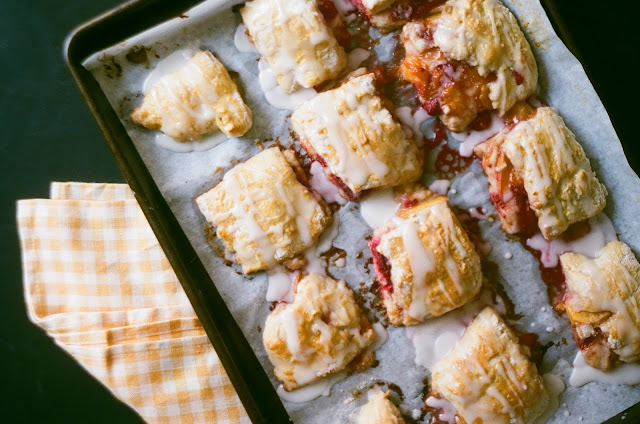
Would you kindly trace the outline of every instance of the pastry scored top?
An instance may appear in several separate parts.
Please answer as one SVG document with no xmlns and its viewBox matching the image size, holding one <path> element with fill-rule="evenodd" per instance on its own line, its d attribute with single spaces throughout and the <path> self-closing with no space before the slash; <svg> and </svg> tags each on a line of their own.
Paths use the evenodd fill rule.
<svg viewBox="0 0 640 424">
<path fill-rule="evenodd" d="M 532 423 L 544 412 L 550 400 L 550 396 L 535 366 L 530 360 L 528 349 L 518 343 L 518 338 L 491 307 L 486 307 L 474 320 L 454 348 L 433 368 L 431 390 L 433 395 L 446 400 L 454 406 L 462 423 L 473 424 L 489 424 Z"/>
<path fill-rule="evenodd" d="M 537 217 L 539 228 L 546 239 L 555 239 L 572 224 L 589 218 L 599 213 L 605 207 L 607 191 L 597 178 L 584 151 L 562 119 L 551 107 L 538 107 L 533 117 L 506 128 L 491 139 L 476 147 L 476 153 L 483 154 L 486 145 L 496 144 L 510 162 L 504 166 L 512 166 L 514 171 L 520 178 L 530 206 Z M 513 197 L 514 193 L 506 193 L 502 196 Z M 487 170 L 487 165 L 483 159 L 483 165 Z M 494 186 L 495 182 L 489 181 Z"/>
<path fill-rule="evenodd" d="M 416 145 L 407 135 L 401 125 L 393 117 L 378 94 L 374 73 L 366 73 L 350 79 L 338 88 L 322 93 L 300 105 L 293 113 L 292 120 L 293 129 L 299 135 L 301 144 L 313 159 L 321 161 L 326 173 L 339 178 L 342 184 L 342 188 L 350 198 L 357 197 L 358 193 L 369 189 L 392 186 L 415 181 L 419 178 L 422 172 L 422 158 Z"/>
<path fill-rule="evenodd" d="M 342 370 L 375 340 L 376 335 L 368 320 L 362 313 L 356 303 L 352 292 L 344 282 L 315 274 L 311 274 L 300 280 L 295 289 L 293 304 L 280 303 L 267 318 L 263 335 L 264 346 L 273 365 L 276 378 L 283 383 L 285 390 L 289 391 L 308 384 L 322 377 Z"/>
<path fill-rule="evenodd" d="M 532 51 L 513 14 L 499 0 L 449 0 L 428 18 L 408 23 L 402 29 L 402 39 L 406 52 L 406 57 L 402 65 L 403 75 L 416 86 L 427 111 L 440 117 L 445 125 L 453 131 L 463 131 L 479 113 L 484 110 L 496 110 L 501 115 L 508 111 L 517 101 L 526 99 L 534 92 L 537 84 L 538 70 Z"/>
<path fill-rule="evenodd" d="M 243 101 L 236 85 L 221 62 L 209 51 L 204 50 L 197 53 L 176 71 L 162 77 L 150 89 L 144 98 L 141 106 L 135 109 L 131 115 L 134 122 L 153 130 L 159 130 L 178 141 L 198 140 L 202 135 L 218 129 L 230 137 L 240 136 L 246 133 L 252 126 L 252 113 Z"/>
<path fill-rule="evenodd" d="M 322 201 L 317 199 L 299 180 L 295 168 L 300 166 L 292 150 L 282 151 L 278 148 L 269 148 L 231 169 L 217 186 L 197 198 L 196 203 L 207 220 L 217 228 L 217 234 L 222 240 L 229 251 L 235 252 L 235 261 L 241 265 L 244 273 L 271 268 L 277 264 L 292 258 L 312 246 L 316 239 L 331 222 L 332 216 Z"/>
<path fill-rule="evenodd" d="M 397 215 L 375 231 L 371 246 L 377 271 L 380 273 L 385 266 L 391 271 L 379 276 L 382 280 L 382 297 L 390 322 L 395 325 L 410 325 L 417 324 L 427 319 L 439 316 L 463 305 L 473 298 L 480 290 L 482 283 L 480 259 L 463 228 L 447 204 L 447 197 L 441 196 L 425 200 L 408 209 L 401 210 Z M 380 261 L 386 261 L 386 265 L 381 266 Z"/>
<path fill-rule="evenodd" d="M 253 0 L 246 3 L 240 11 L 243 21 L 256 48 L 267 61 L 272 69 L 281 89 L 290 93 L 302 87 L 312 87 L 337 76 L 344 68 L 347 62 L 346 54 L 327 25 L 314 0 Z"/>
<path fill-rule="evenodd" d="M 567 290 L 564 299 L 564 305 L 572 324 L 575 337 L 587 363 L 594 367 L 607 371 L 619 360 L 625 362 L 634 362 L 640 360 L 640 264 L 627 244 L 619 241 L 610 241 L 593 259 L 578 253 L 568 252 L 561 255 L 560 259 L 567 286 Z"/>
</svg>

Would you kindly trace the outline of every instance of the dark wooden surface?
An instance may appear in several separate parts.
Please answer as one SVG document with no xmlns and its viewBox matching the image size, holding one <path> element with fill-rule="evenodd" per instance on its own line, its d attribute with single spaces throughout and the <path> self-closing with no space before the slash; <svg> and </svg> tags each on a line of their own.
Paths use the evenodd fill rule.
<svg viewBox="0 0 640 424">
<path fill-rule="evenodd" d="M 15 200 L 22 198 L 47 197 L 49 181 L 78 181 L 119 182 L 123 180 L 92 119 L 70 78 L 62 60 L 62 43 L 66 34 L 76 25 L 97 14 L 118 4 L 120 0 L 1 0 L 0 7 L 0 119 L 4 133 L 0 140 L 0 242 L 2 246 L 0 257 L 0 392 L 1 423 L 138 423 L 142 421 L 126 406 L 119 402 L 27 319 L 22 292 L 20 260 L 15 221 Z M 611 9 L 594 0 L 556 0 L 556 10 L 579 50 L 579 54 L 611 117 L 633 165 L 640 163 L 640 150 L 637 146 L 635 130 L 637 123 L 635 102 L 640 93 L 632 64 L 639 51 L 640 37 L 629 10 L 624 10 L 621 3 L 612 3 Z"/>
</svg>

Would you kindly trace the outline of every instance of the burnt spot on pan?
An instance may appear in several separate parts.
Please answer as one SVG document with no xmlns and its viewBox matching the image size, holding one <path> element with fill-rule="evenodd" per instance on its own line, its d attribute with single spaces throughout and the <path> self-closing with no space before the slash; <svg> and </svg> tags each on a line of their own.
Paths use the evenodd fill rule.
<svg viewBox="0 0 640 424">
<path fill-rule="evenodd" d="M 121 78 L 123 70 L 120 64 L 114 56 L 104 54 L 104 55 L 100 56 L 98 60 L 103 66 L 104 71 L 108 78 L 113 79 Z"/>
<path fill-rule="evenodd" d="M 125 57 L 131 63 L 143 65 L 148 68 L 149 62 L 148 52 L 150 53 L 152 52 L 151 48 L 143 46 L 134 46 L 130 48 Z"/>
</svg>

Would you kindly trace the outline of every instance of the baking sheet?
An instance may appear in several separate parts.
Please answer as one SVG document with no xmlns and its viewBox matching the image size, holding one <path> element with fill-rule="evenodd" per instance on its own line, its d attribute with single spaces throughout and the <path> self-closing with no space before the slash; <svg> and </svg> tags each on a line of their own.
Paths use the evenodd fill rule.
<svg viewBox="0 0 640 424">
<path fill-rule="evenodd" d="M 93 73 L 117 112 L 156 182 L 268 374 L 274 374 L 266 356 L 259 331 L 269 312 L 269 303 L 265 301 L 267 282 L 265 274 L 258 274 L 249 279 L 238 274 L 238 268 L 224 266 L 224 260 L 214 254 L 204 231 L 205 222 L 192 199 L 219 183 L 225 171 L 261 151 L 255 140 L 279 139 L 284 146 L 290 142 L 290 112 L 276 109 L 266 102 L 258 82 L 258 54 L 238 53 L 232 39 L 241 18 L 231 8 L 240 1 L 210 0 L 182 16 L 106 50 L 88 59 L 85 65 Z M 140 103 L 143 81 L 156 63 L 177 49 L 207 47 L 232 71 L 237 72 L 246 102 L 253 112 L 253 128 L 242 138 L 229 140 L 209 151 L 180 153 L 159 148 L 154 141 L 155 134 L 132 123 L 127 114 Z M 623 240 L 637 253 L 640 249 L 637 219 L 640 208 L 640 182 L 629 166 L 606 112 L 579 63 L 556 36 L 539 2 L 531 1 L 504 2 L 518 17 L 534 49 L 540 72 L 539 94 L 558 110 L 583 146 L 597 174 L 609 190 L 607 213 Z M 523 317 L 515 327 L 520 330 L 537 332 L 543 345 L 550 340 L 556 344 L 547 351 L 540 371 L 559 374 L 567 384 L 576 351 L 567 318 L 555 315 L 549 306 L 545 286 L 540 278 L 537 260 L 517 242 L 509 241 L 495 222 L 480 221 L 482 236 L 492 242 L 493 249 L 488 259 L 499 266 L 501 283 Z M 398 385 L 404 394 L 404 407 L 409 411 L 422 407 L 423 380 L 429 373 L 414 363 L 415 353 L 402 328 L 389 327 L 389 341 L 377 351 L 379 365 L 361 374 L 356 374 L 335 385 L 329 397 L 321 397 L 305 405 L 285 404 L 295 422 L 315 423 L 327 422 L 327 417 L 335 417 L 335 422 L 345 422 L 350 412 L 365 401 L 366 396 L 355 399 L 351 390 L 366 388 L 379 380 Z M 551 422 L 599 422 L 640 401 L 638 388 L 591 383 L 579 388 L 568 387 L 560 398 L 560 407 Z M 340 232 L 333 245 L 347 251 L 347 267 L 329 269 L 336 277 L 344 278 L 356 291 L 360 282 L 370 283 L 373 277 L 365 266 L 370 256 L 365 238 L 373 232 L 360 217 L 355 203 L 349 203 L 340 210 Z M 450 186 L 458 193 L 450 195 L 451 203 L 464 208 L 483 206 L 493 212 L 488 196 L 486 179 L 475 162 L 467 173 L 456 177 Z M 135 46 L 146 48 L 147 63 L 126 58 Z M 512 259 L 504 258 L 507 251 L 513 255 Z M 557 343 L 564 337 L 568 344 Z"/>
</svg>

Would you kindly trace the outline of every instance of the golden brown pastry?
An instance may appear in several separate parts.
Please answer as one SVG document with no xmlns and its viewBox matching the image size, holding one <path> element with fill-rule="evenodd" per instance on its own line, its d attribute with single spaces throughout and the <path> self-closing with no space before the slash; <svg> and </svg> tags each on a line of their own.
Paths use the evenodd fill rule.
<svg viewBox="0 0 640 424">
<path fill-rule="evenodd" d="M 482 283 L 480 259 L 473 245 L 459 222 L 447 204 L 447 197 L 439 196 L 419 202 L 414 206 L 400 211 L 383 226 L 376 230 L 370 244 L 374 260 L 374 266 L 381 285 L 383 302 L 391 323 L 395 325 L 410 325 L 417 324 L 427 319 L 439 316 L 463 305 L 473 298 L 480 290 Z"/>
<path fill-rule="evenodd" d="M 301 144 L 313 159 L 320 163 L 331 180 L 352 200 L 356 199 L 361 192 L 371 189 L 392 186 L 415 181 L 419 178 L 422 172 L 422 158 L 415 143 L 407 136 L 402 127 L 385 107 L 376 87 L 375 74 L 365 73 L 350 79 L 338 88 L 323 93 L 305 102 L 294 111 L 292 118 L 293 129 L 299 135 Z"/>
<path fill-rule="evenodd" d="M 178 141 L 197 140 L 203 135 L 218 129 L 230 137 L 242 136 L 252 127 L 252 116 L 250 110 L 243 101 L 236 85 L 221 62 L 209 51 L 204 50 L 197 53 L 176 71 L 162 77 L 153 85 L 145 96 L 142 105 L 134 110 L 131 116 L 134 122 L 153 130 L 159 130 Z"/>
<path fill-rule="evenodd" d="M 266 320 L 263 336 L 263 342 L 269 358 L 274 367 L 274 372 L 277 379 L 282 382 L 285 390 L 289 391 L 313 382 L 320 378 L 342 370 L 374 341 L 376 337 L 374 330 L 355 302 L 353 294 L 344 282 L 315 274 L 311 274 L 302 279 L 295 288 L 293 304 L 280 303 Z"/>
<path fill-rule="evenodd" d="M 474 320 L 451 352 L 434 367 L 432 374 L 431 392 L 434 397 L 445 400 L 452 404 L 461 423 L 474 424 L 488 424 L 533 423 L 545 410 L 550 400 L 550 396 L 535 366 L 530 360 L 529 350 L 518 343 L 518 338 L 491 307 L 486 307 Z"/>
<path fill-rule="evenodd" d="M 256 48 L 267 61 L 272 69 L 281 89 L 290 93 L 302 87 L 310 88 L 337 76 L 345 67 L 347 62 L 346 54 L 327 25 L 314 0 L 253 0 L 246 3 L 240 11 L 243 21 Z"/>
<path fill-rule="evenodd" d="M 309 190 L 299 180 L 295 168 L 300 166 L 293 151 L 289 150 L 282 151 L 278 148 L 269 148 L 230 170 L 219 184 L 196 199 L 196 203 L 209 223 L 217 227 L 217 234 L 228 250 L 235 253 L 235 261 L 241 265 L 244 273 L 270 268 L 301 253 L 314 244 L 315 240 L 331 222 L 332 217 L 324 203 L 315 198 Z"/>
<path fill-rule="evenodd" d="M 451 131 L 463 131 L 483 110 L 496 110 L 500 116 L 508 111 L 517 101 L 526 99 L 535 91 L 538 75 L 537 66 L 530 47 L 516 20 L 507 7 L 497 0 L 449 0 L 429 17 L 406 24 L 403 28 L 401 37 L 407 54 L 401 65 L 402 75 L 416 87 L 424 107 L 431 115 L 438 116 Z"/>
<path fill-rule="evenodd" d="M 374 26 L 382 32 L 387 32 L 392 31 L 401 27 L 408 22 L 414 20 L 424 17 L 433 9 L 442 4 L 446 0 L 431 0 L 427 1 L 421 0 L 351 0 L 358 9 L 361 14 Z"/>
<path fill-rule="evenodd" d="M 379 390 L 369 394 L 368 401 L 360 410 L 356 417 L 352 420 L 352 424 L 404 424 L 405 422 L 398 409 L 388 398 L 389 392 L 385 393 Z"/>
<path fill-rule="evenodd" d="M 598 180 L 584 151 L 562 119 L 551 107 L 541 107 L 528 119 L 507 127 L 489 140 L 477 146 L 474 151 L 482 160 L 482 165 L 489 179 L 491 197 L 499 213 L 503 229 L 510 234 L 518 233 L 531 228 L 530 223 L 536 221 L 544 237 L 549 240 L 557 237 L 572 224 L 589 218 L 597 214 L 605 207 L 607 190 Z"/>
<path fill-rule="evenodd" d="M 571 321 L 575 339 L 587 363 L 606 372 L 618 361 L 633 362 L 640 360 L 640 264 L 627 244 L 619 241 L 611 241 L 592 259 L 581 254 L 570 252 L 561 255 L 560 260 L 566 280 L 567 289 L 564 298 L 564 306 Z"/>
</svg>

